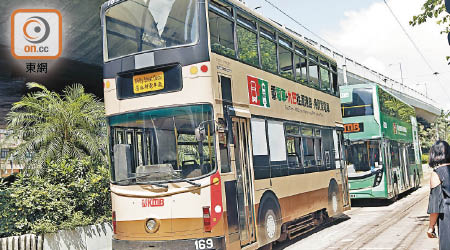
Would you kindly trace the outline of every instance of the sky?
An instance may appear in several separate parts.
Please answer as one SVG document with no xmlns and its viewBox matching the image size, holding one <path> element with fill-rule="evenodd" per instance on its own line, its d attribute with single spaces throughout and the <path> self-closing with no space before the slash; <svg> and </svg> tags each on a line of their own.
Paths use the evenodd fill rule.
<svg viewBox="0 0 450 250">
<path fill-rule="evenodd" d="M 304 35 L 372 69 L 400 82 L 403 74 L 403 81 L 406 86 L 428 95 L 441 109 L 450 110 L 450 67 L 447 63 L 446 56 L 450 56 L 450 47 L 448 43 L 446 34 L 439 34 L 443 27 L 436 24 L 436 19 L 432 19 L 426 23 L 418 26 L 410 26 L 409 22 L 413 16 L 419 14 L 425 0 L 386 0 L 390 7 L 425 58 L 422 57 L 409 40 L 389 10 L 384 1 L 380 0 L 347 0 L 343 1 L 327 0 L 313 1 L 309 0 L 245 0 L 248 7 L 255 8 L 263 15 Z M 285 16 L 266 2 L 271 2 L 320 37 L 315 36 Z M 440 73 L 435 75 L 434 71 Z M 324 38 L 325 42 L 319 38 Z"/>
</svg>

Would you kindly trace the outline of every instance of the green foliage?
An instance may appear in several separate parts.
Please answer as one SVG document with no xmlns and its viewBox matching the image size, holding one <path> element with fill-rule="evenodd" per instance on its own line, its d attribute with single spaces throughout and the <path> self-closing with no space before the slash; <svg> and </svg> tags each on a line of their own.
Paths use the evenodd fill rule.
<svg viewBox="0 0 450 250">
<path fill-rule="evenodd" d="M 228 48 L 218 43 L 215 43 L 211 45 L 212 51 L 225 56 L 230 57 L 235 57 L 235 50 Z"/>
<path fill-rule="evenodd" d="M 441 31 L 441 33 L 449 33 L 449 27 L 448 23 L 450 20 L 450 16 L 447 12 L 446 14 L 445 6 L 445 2 L 442 0 L 427 0 L 423 5 L 421 10 L 423 12 L 416 16 L 413 16 L 413 18 L 409 23 L 413 26 L 422 24 L 426 22 L 430 19 L 439 19 L 435 22 L 439 25 L 445 25 L 444 30 Z"/>
<path fill-rule="evenodd" d="M 11 154 L 15 159 L 28 167 L 39 168 L 46 162 L 55 162 L 60 163 L 66 156 L 73 159 L 89 156 L 98 161 L 105 161 L 106 135 L 106 130 L 103 104 L 91 94 L 85 93 L 82 85 L 78 84 L 66 87 L 63 91 L 63 95 L 48 90 L 42 85 L 35 83 L 27 83 L 28 89 L 37 89 L 38 91 L 24 96 L 19 102 L 15 103 L 7 116 L 8 128 L 12 133 L 7 139 L 19 140 L 20 144 L 15 148 Z"/>
<path fill-rule="evenodd" d="M 450 112 L 448 113 L 441 111 L 441 115 L 436 119 L 434 123 L 431 123 L 429 127 L 422 125 L 424 124 L 419 124 L 419 140 L 420 138 L 422 152 L 428 152 L 432 145 L 438 140 L 443 140 L 450 141 L 450 127 L 448 123 Z"/>
<path fill-rule="evenodd" d="M 422 164 L 427 164 L 429 161 L 429 154 L 422 154 L 421 160 Z"/>
<path fill-rule="evenodd" d="M 239 59 L 242 60 L 242 61 L 252 65 L 257 66 L 259 65 L 258 59 L 257 40 L 257 35 L 254 33 L 240 26 L 237 26 L 237 30 L 236 31 L 238 39 L 238 45 L 239 51 L 238 49 Z"/>
<path fill-rule="evenodd" d="M 381 112 L 382 112 L 390 116 L 401 120 L 402 121 L 410 124 L 411 122 L 411 116 L 416 117 L 414 109 L 393 96 L 380 88 L 378 88 L 379 99 L 381 104 L 380 107 Z"/>
<path fill-rule="evenodd" d="M 273 42 L 263 37 L 260 37 L 260 40 L 262 69 L 274 73 L 278 72 L 277 71 L 277 57 L 276 44 Z"/>
<path fill-rule="evenodd" d="M 70 159 L 66 157 L 62 161 L 46 163 L 39 173 L 26 172 L 19 174 L 17 180 L 9 185 L 0 181 L 0 237 L 30 233 L 40 234 L 54 232 L 58 230 L 76 228 L 74 227 L 104 222 L 110 220 L 111 212 L 111 204 L 109 186 L 109 171 L 104 164 L 95 162 L 88 158 L 80 159 Z"/>
<path fill-rule="evenodd" d="M 437 19 L 436 23 L 442 26 L 444 30 L 441 30 L 441 34 L 444 33 L 450 33 L 450 15 L 446 12 L 445 5 L 445 0 L 426 0 L 421 9 L 422 13 L 418 14 L 417 16 L 413 16 L 412 20 L 408 23 L 413 26 L 422 24 L 426 22 L 430 19 Z M 449 61 L 450 57 L 446 55 L 446 60 Z"/>
</svg>

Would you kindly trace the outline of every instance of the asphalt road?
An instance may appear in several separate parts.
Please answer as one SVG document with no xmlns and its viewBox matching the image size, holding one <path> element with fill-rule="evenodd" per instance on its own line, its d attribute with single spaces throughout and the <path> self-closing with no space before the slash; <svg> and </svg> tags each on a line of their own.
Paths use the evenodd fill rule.
<svg viewBox="0 0 450 250">
<path fill-rule="evenodd" d="M 360 201 L 352 202 L 352 209 L 346 212 L 342 218 L 330 223 L 296 239 L 277 244 L 272 248 L 278 250 L 285 249 L 289 250 L 300 249 L 304 250 L 315 249 L 351 249 L 384 250 L 392 249 L 399 250 L 426 250 L 439 249 L 437 239 L 431 239 L 427 238 L 426 233 L 428 222 L 428 215 L 426 212 L 428 204 L 429 184 L 429 179 L 430 169 L 424 166 L 425 177 L 422 181 L 422 187 L 417 190 L 403 194 L 396 203 L 386 202 Z"/>
</svg>

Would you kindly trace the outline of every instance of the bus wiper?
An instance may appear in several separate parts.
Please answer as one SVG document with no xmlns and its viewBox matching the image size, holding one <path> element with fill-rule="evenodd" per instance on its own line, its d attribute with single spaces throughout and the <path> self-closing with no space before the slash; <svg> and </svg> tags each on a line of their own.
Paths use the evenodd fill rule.
<svg viewBox="0 0 450 250">
<path fill-rule="evenodd" d="M 202 185 L 197 183 L 196 183 L 192 181 L 185 179 L 175 179 L 171 181 L 174 182 L 185 182 L 197 187 L 199 187 Z"/>
<path fill-rule="evenodd" d="M 150 182 L 137 182 L 137 184 L 142 184 L 153 185 L 164 188 L 168 188 L 168 185 L 163 184 L 149 181 Z"/>
<path fill-rule="evenodd" d="M 150 174 L 149 174 L 137 176 L 127 178 L 116 181 L 117 183 L 131 180 L 139 178 L 152 176 L 154 173 Z M 164 184 L 148 181 L 150 182 L 136 182 L 139 184 L 145 184 L 154 185 L 159 187 L 168 188 L 168 186 Z"/>
<path fill-rule="evenodd" d="M 173 182 L 185 182 L 197 187 L 199 187 L 202 185 L 189 180 L 180 178 L 180 177 L 173 173 L 169 173 L 174 177 L 176 177 L 179 179 L 174 179 L 170 181 Z"/>
</svg>

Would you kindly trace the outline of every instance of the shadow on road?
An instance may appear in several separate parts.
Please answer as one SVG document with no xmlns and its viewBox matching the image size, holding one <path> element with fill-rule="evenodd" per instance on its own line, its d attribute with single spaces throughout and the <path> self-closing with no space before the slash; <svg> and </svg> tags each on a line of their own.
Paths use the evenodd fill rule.
<svg viewBox="0 0 450 250">
<path fill-rule="evenodd" d="M 338 224 L 350 219 L 350 217 L 344 214 L 339 217 L 331 220 L 327 222 L 320 225 L 314 229 L 291 240 L 286 240 L 282 242 L 277 242 L 277 243 L 273 245 L 273 249 L 276 250 L 281 250 L 293 245 L 299 241 L 308 237 L 327 228 Z"/>
<path fill-rule="evenodd" d="M 352 208 L 355 207 L 377 207 L 388 206 L 394 203 L 396 201 L 385 199 L 352 199 L 351 204 Z M 399 195 L 397 201 L 409 196 L 410 195 L 416 190 L 412 189 L 411 189 Z"/>
</svg>

